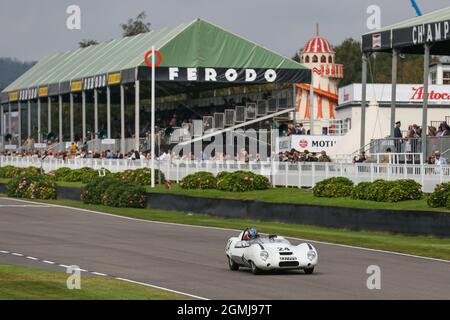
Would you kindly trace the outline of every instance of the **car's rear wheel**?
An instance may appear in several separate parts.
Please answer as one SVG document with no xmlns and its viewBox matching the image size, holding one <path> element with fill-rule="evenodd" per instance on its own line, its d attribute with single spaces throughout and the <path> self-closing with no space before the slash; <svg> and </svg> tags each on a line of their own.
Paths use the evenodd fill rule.
<svg viewBox="0 0 450 320">
<path fill-rule="evenodd" d="M 305 274 L 312 274 L 314 271 L 314 267 L 310 267 L 312 268 L 305 268 L 304 270 Z"/>
<path fill-rule="evenodd" d="M 228 262 L 230 270 L 235 271 L 237 271 L 239 269 L 239 265 L 234 262 L 229 256 L 228 258 Z"/>
<path fill-rule="evenodd" d="M 252 273 L 255 275 L 261 274 L 260 273 L 260 269 L 256 267 L 255 263 L 252 260 L 250 263 Z"/>
</svg>

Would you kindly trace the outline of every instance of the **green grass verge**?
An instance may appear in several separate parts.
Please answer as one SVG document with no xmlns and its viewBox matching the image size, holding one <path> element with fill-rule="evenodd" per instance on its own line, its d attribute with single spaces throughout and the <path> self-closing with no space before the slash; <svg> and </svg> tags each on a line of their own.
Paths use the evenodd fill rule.
<svg viewBox="0 0 450 320">
<path fill-rule="evenodd" d="M 229 219 L 204 215 L 188 213 L 166 211 L 150 209 L 118 208 L 108 207 L 100 205 L 89 205 L 85 204 L 80 201 L 60 200 L 51 200 L 46 202 L 61 205 L 115 214 L 117 215 L 147 220 L 178 223 L 182 224 L 230 228 L 240 230 L 250 226 L 255 226 L 260 232 L 267 233 L 272 233 L 281 235 L 335 243 L 404 253 L 416 255 L 450 260 L 450 238 L 440 238 L 424 236 L 412 237 L 379 232 L 353 231 L 304 225 L 234 219 Z"/>
<path fill-rule="evenodd" d="M 176 300 L 189 299 L 188 297 L 157 289 L 108 278 L 81 275 L 81 290 L 72 290 L 68 289 L 66 283 L 68 274 L 60 272 L 52 272 L 33 268 L 8 265 L 0 265 L 0 300 Z"/>
<path fill-rule="evenodd" d="M 275 188 L 261 191 L 241 192 L 228 192 L 217 190 L 186 190 L 174 184 L 172 190 L 168 190 L 165 186 L 159 185 L 154 189 L 146 186 L 146 190 L 151 193 L 168 193 L 172 194 L 196 197 L 229 199 L 250 200 L 254 200 L 272 203 L 282 203 L 310 205 L 331 206 L 368 209 L 379 209 L 398 210 L 419 211 L 450 212 L 447 208 L 430 208 L 426 202 L 427 194 L 421 200 L 412 200 L 395 203 L 385 203 L 363 200 L 356 200 L 348 198 L 319 198 L 314 196 L 311 190 L 300 189 L 296 188 Z M 83 187 L 83 183 L 58 182 L 58 185 L 69 187 Z"/>
</svg>

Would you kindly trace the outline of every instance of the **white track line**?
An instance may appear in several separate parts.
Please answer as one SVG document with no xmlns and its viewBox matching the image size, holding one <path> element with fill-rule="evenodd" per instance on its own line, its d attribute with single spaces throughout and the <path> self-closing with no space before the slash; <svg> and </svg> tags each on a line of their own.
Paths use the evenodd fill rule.
<svg viewBox="0 0 450 320">
<path fill-rule="evenodd" d="M 243 230 L 236 230 L 238 229 L 216 227 L 193 225 L 168 222 L 157 221 L 134 218 L 108 213 L 85 209 L 73 207 L 58 205 L 49 204 L 48 207 L 52 207 L 61 208 L 90 213 L 122 219 L 156 224 L 169 225 L 196 228 L 228 231 L 239 232 Z M 292 237 L 286 237 L 289 239 L 316 243 L 325 245 L 342 247 L 347 248 L 360 250 L 401 256 L 426 260 L 439 262 L 450 263 L 449 260 L 440 259 L 403 253 L 378 249 L 374 249 L 355 246 L 314 240 Z M 14 200 L 15 201 L 36 203 L 34 202 L 20 199 L 2 198 L 0 196 L 0 199 Z"/>
<path fill-rule="evenodd" d="M 153 285 L 148 283 L 140 282 L 124 278 L 116 277 L 112 277 L 107 274 L 98 272 L 90 271 L 83 269 L 79 268 L 77 269 L 73 269 L 73 271 L 88 272 L 94 275 L 104 277 L 110 277 L 120 281 L 136 284 L 157 289 L 169 292 L 174 293 L 188 297 L 201 300 L 209 300 L 209 299 L 191 294 L 159 286 Z M 54 265 L 67 269 L 71 267 L 63 264 L 56 264 L 55 262 L 47 260 L 40 260 L 37 258 L 30 256 L 25 256 L 24 254 L 18 253 L 2 250 L 0 250 L 0 253 L 12 255 L 22 257 L 33 260 L 39 262 Z"/>
<path fill-rule="evenodd" d="M 196 299 L 203 300 L 209 300 L 209 299 L 202 297 L 190 294 L 186 294 L 186 293 L 174 290 L 168 289 L 163 287 L 152 285 L 145 283 L 131 280 L 122 278 L 116 278 L 114 279 L 132 283 L 141 285 L 157 289 L 168 291 L 174 293 L 191 297 Z"/>
</svg>

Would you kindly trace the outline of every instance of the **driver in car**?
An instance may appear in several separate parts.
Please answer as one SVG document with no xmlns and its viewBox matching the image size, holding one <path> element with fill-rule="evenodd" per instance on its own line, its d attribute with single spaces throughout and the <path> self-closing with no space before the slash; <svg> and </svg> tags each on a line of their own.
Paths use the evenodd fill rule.
<svg viewBox="0 0 450 320">
<path fill-rule="evenodd" d="M 258 233 L 256 229 L 255 228 L 251 228 L 244 232 L 244 234 L 242 240 L 247 241 L 253 240 L 257 238 L 258 237 Z"/>
</svg>

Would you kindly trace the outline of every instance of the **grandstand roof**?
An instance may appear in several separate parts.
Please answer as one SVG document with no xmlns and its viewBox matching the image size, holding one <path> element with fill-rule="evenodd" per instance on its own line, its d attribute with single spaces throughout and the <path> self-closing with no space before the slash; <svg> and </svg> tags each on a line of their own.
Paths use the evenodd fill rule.
<svg viewBox="0 0 450 320">
<path fill-rule="evenodd" d="M 289 58 L 285 57 L 201 19 L 197 19 L 189 23 L 184 23 L 172 28 L 163 28 L 139 35 L 111 41 L 63 53 L 50 55 L 42 60 L 3 90 L 1 100 L 5 103 L 5 97 L 10 93 L 25 90 L 38 92 L 39 87 L 47 87 L 48 95 L 53 95 L 70 92 L 71 88 L 70 84 L 76 81 L 82 81 L 91 77 L 102 76 L 107 79 L 110 74 L 121 73 L 119 83 L 126 83 L 137 80 L 149 80 L 150 73 L 144 58 L 145 54 L 153 46 L 162 53 L 163 59 L 157 70 L 157 80 L 166 81 L 168 72 L 164 74 L 169 67 L 192 68 L 203 68 L 211 68 L 224 69 L 232 68 L 239 69 L 239 77 L 232 82 L 249 82 L 244 79 L 245 69 L 252 68 L 258 71 L 269 69 L 275 69 L 281 71 L 277 75 L 276 82 L 309 82 L 311 77 L 309 69 Z M 228 78 L 218 75 L 216 82 L 230 82 Z M 255 82 L 264 82 L 264 77 L 259 74 Z M 180 75 L 176 81 L 186 81 L 181 70 Z M 206 81 L 200 75 L 198 81 Z M 23 97 L 36 97 L 36 94 Z M 91 85 L 85 89 L 92 89 Z"/>
</svg>

